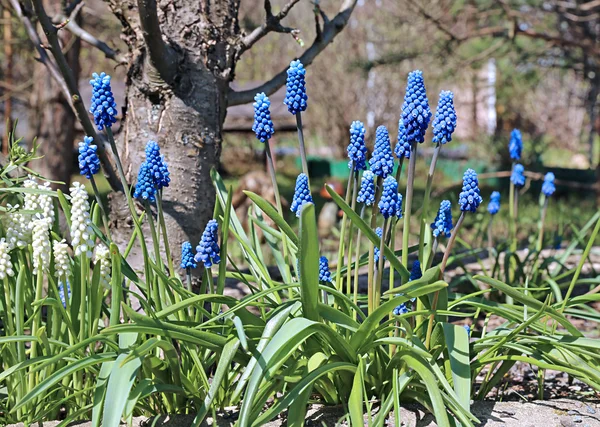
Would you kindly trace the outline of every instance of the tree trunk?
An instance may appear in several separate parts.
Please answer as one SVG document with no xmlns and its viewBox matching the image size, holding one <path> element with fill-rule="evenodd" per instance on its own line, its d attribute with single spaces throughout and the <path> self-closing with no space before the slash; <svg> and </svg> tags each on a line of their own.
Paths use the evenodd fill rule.
<svg viewBox="0 0 600 427">
<path fill-rule="evenodd" d="M 130 67 L 128 72 L 126 102 L 123 107 L 124 121 L 118 132 L 117 140 L 128 181 L 134 184 L 140 164 L 144 161 L 144 148 L 148 140 L 157 141 L 167 162 L 171 176 L 171 185 L 163 190 L 163 204 L 165 212 L 170 246 L 173 257 L 179 261 L 181 244 L 188 239 L 194 246 L 198 243 L 205 225 L 213 214 L 215 194 L 209 171 L 218 164 L 222 139 L 222 127 L 226 112 L 226 96 L 234 61 L 229 42 L 237 33 L 237 4 L 231 5 L 227 2 L 206 3 L 187 0 L 163 1 L 159 3 L 159 19 L 165 37 L 176 50 L 180 59 L 175 82 L 169 85 L 161 80 L 155 68 L 151 65 L 140 29 L 136 3 L 130 0 L 116 0 L 111 3 L 111 8 L 125 26 L 124 37 L 130 48 Z M 121 197 L 117 195 L 112 198 L 111 209 L 113 213 L 113 238 L 121 245 L 125 245 L 133 230 Z M 161 12 L 168 8 L 168 13 Z"/>
<path fill-rule="evenodd" d="M 75 158 L 74 153 L 75 128 L 76 118 L 73 111 L 64 96 L 58 84 L 51 78 L 43 64 L 36 62 L 34 73 L 34 87 L 32 98 L 33 114 L 29 115 L 31 136 L 36 138 L 39 145 L 38 154 L 44 158 L 32 164 L 43 177 L 65 183 L 62 185 L 52 185 L 66 192 L 74 171 Z M 79 79 L 80 71 L 79 59 L 81 43 L 79 38 L 72 36 L 68 31 L 61 31 L 59 35 L 63 46 L 69 46 L 68 51 L 64 53 L 77 81 Z M 57 0 L 50 0 L 46 5 L 46 9 L 52 16 L 61 8 L 61 2 Z M 77 17 L 79 23 L 81 18 Z"/>
</svg>

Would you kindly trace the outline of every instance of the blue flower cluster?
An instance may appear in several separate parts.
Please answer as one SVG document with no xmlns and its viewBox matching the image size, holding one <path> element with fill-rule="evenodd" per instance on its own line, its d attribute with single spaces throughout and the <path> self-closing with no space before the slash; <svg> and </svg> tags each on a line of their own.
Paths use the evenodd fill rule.
<svg viewBox="0 0 600 427">
<path fill-rule="evenodd" d="M 148 164 L 145 160 L 140 166 L 138 173 L 137 180 L 135 187 L 134 196 L 135 198 L 150 202 L 155 202 L 156 186 L 155 187 L 154 177 Z"/>
<path fill-rule="evenodd" d="M 310 191 L 308 179 L 307 175 L 303 173 L 300 173 L 297 178 L 295 188 L 295 190 L 290 210 L 295 213 L 297 217 L 300 217 L 302 206 L 307 203 L 313 203 L 313 200 Z"/>
<path fill-rule="evenodd" d="M 160 149 L 158 145 L 155 141 L 148 141 L 146 147 L 145 146 L 146 161 L 153 177 L 155 187 L 159 190 L 164 187 L 168 187 L 170 182 L 170 175 L 167 164 L 163 157 L 160 153 Z"/>
<path fill-rule="evenodd" d="M 389 218 L 397 214 L 399 209 L 401 213 L 401 204 L 398 199 L 398 185 L 396 181 L 393 176 L 388 176 L 384 181 L 382 195 L 378 206 L 381 213 L 384 218 Z"/>
<path fill-rule="evenodd" d="M 497 191 L 493 191 L 490 197 L 490 201 L 487 208 L 488 212 L 492 215 L 493 215 L 497 214 L 500 208 L 500 204 L 501 196 L 499 192 Z"/>
<path fill-rule="evenodd" d="M 379 245 L 375 245 L 374 250 L 374 262 L 377 263 L 379 262 L 380 250 L 378 246 Z M 379 237 L 379 242 L 381 238 L 383 233 L 383 229 L 381 227 L 377 227 L 375 231 L 377 236 Z M 383 259 L 386 260 L 385 255 Z"/>
<path fill-rule="evenodd" d="M 434 221 L 431 225 L 432 231 L 433 236 L 437 238 L 440 237 L 450 237 L 451 231 L 453 228 L 452 216 L 451 207 L 451 202 L 448 200 L 443 200 L 440 204 L 439 210 L 436 217 Z"/>
<path fill-rule="evenodd" d="M 398 200 L 396 206 L 397 206 L 396 215 L 397 219 L 401 219 L 403 217 L 402 206 L 403 201 L 403 197 L 399 192 L 397 196 L 398 198 Z"/>
<path fill-rule="evenodd" d="M 464 174 L 463 179 L 463 184 L 461 193 L 459 195 L 459 203 L 461 211 L 466 212 L 475 212 L 483 200 L 480 194 L 480 190 L 478 186 L 478 181 L 476 172 L 472 169 L 467 169 Z"/>
<path fill-rule="evenodd" d="M 392 152 L 389 134 L 387 128 L 382 125 L 377 128 L 376 133 L 376 137 L 374 149 L 370 162 L 371 170 L 374 174 L 382 178 L 385 178 L 393 172 L 394 164 L 394 160 Z"/>
<path fill-rule="evenodd" d="M 521 131 L 517 129 L 512 130 L 509 145 L 509 152 L 511 160 L 520 160 L 521 158 L 523 144 Z"/>
<path fill-rule="evenodd" d="M 291 62 L 287 71 L 286 92 L 284 103 L 287 107 L 289 112 L 294 115 L 307 109 L 307 98 L 305 83 L 305 77 L 306 71 L 302 63 L 298 59 Z"/>
<path fill-rule="evenodd" d="M 524 166 L 521 164 L 516 164 L 513 168 L 510 179 L 514 186 L 518 188 L 522 188 L 525 185 L 526 179 L 524 175 Z"/>
<path fill-rule="evenodd" d="M 433 123 L 433 143 L 444 144 L 452 140 L 452 134 L 456 128 L 457 118 L 453 102 L 454 94 L 450 91 L 441 91 L 439 100 Z"/>
<path fill-rule="evenodd" d="M 97 154 L 97 146 L 92 144 L 93 142 L 93 137 L 85 136 L 83 142 L 79 142 L 79 152 L 78 159 L 79 167 L 81 175 L 84 175 L 87 179 L 91 179 L 92 175 L 94 175 L 99 171 L 100 167 L 100 161 Z"/>
<path fill-rule="evenodd" d="M 375 200 L 375 192 L 374 175 L 369 169 L 363 173 L 361 180 L 361 186 L 358 193 L 357 198 L 357 202 L 362 203 L 368 206 L 373 205 Z"/>
<path fill-rule="evenodd" d="M 195 261 L 193 252 L 193 248 L 190 242 L 187 241 L 182 244 L 181 262 L 181 266 L 182 269 L 194 268 L 198 267 Z"/>
<path fill-rule="evenodd" d="M 64 309 L 65 308 L 67 307 L 67 299 L 70 299 L 72 294 L 69 281 L 67 279 L 66 283 L 67 291 L 67 295 L 65 295 L 65 287 L 62 281 L 60 283 L 59 281 L 58 289 L 59 297 Z"/>
<path fill-rule="evenodd" d="M 402 109 L 402 118 L 404 126 L 406 129 L 407 140 L 410 144 L 415 141 L 420 143 L 424 142 L 425 133 L 430 122 L 432 114 L 430 109 L 422 73 L 419 69 L 410 73 L 409 72 L 406 92 Z"/>
<path fill-rule="evenodd" d="M 220 249 L 218 243 L 218 224 L 216 220 L 212 219 L 207 224 L 203 233 L 199 244 L 196 248 L 197 253 L 194 258 L 196 262 L 202 262 L 205 268 L 209 268 L 214 264 L 219 264 L 220 260 Z"/>
<path fill-rule="evenodd" d="M 357 170 L 366 170 L 366 159 L 367 149 L 365 143 L 365 128 L 363 123 L 359 121 L 353 121 L 350 128 L 350 142 L 347 148 L 347 152 L 349 160 L 348 167 Z"/>
<path fill-rule="evenodd" d="M 329 264 L 328 260 L 325 256 L 321 256 L 319 260 L 319 281 L 321 282 L 325 282 L 330 283 L 332 282 L 331 275 L 329 268 Z"/>
<path fill-rule="evenodd" d="M 420 262 L 416 259 L 413 263 L 410 274 L 409 278 L 409 282 L 412 281 L 419 279 L 422 277 L 422 272 Z"/>
<path fill-rule="evenodd" d="M 105 128 L 110 128 L 116 121 L 117 109 L 110 83 L 111 77 L 103 72 L 99 76 L 96 72 L 92 74 L 93 79 L 89 81 L 92 86 L 92 92 L 91 107 L 89 111 L 94 117 L 94 121 L 99 131 Z"/>
<path fill-rule="evenodd" d="M 542 193 L 547 197 L 553 195 L 556 190 L 555 183 L 554 184 L 555 179 L 555 175 L 551 172 L 547 172 L 544 178 L 544 180 L 542 186 Z"/>
<path fill-rule="evenodd" d="M 270 139 L 274 133 L 274 128 L 269 108 L 270 106 L 270 101 L 266 94 L 261 92 L 255 95 L 254 100 L 254 121 L 252 129 L 255 133 L 258 140 L 264 143 Z"/>
<path fill-rule="evenodd" d="M 401 118 L 398 123 L 398 140 L 394 150 L 394 152 L 397 158 L 401 159 L 402 157 L 406 158 L 410 158 L 411 150 L 411 146 L 407 139 L 406 128 L 405 130 L 404 124 Z"/>
<path fill-rule="evenodd" d="M 393 314 L 396 316 L 407 314 L 410 310 L 407 308 L 406 303 L 402 303 L 395 308 L 394 307 Z"/>
</svg>

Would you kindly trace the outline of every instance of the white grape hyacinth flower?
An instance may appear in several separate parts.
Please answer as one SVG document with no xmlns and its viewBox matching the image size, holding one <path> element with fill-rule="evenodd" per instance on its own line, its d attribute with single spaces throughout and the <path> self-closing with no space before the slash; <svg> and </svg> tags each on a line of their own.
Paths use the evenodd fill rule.
<svg viewBox="0 0 600 427">
<path fill-rule="evenodd" d="M 71 233 L 72 245 L 74 249 L 75 256 L 79 256 L 85 254 L 88 258 L 92 258 L 92 251 L 95 243 L 94 242 L 95 237 L 90 218 L 90 206 L 88 200 L 88 194 L 83 185 L 76 181 L 70 189 L 70 193 L 72 206 L 71 211 Z"/>
<path fill-rule="evenodd" d="M 33 258 L 33 264 L 36 272 L 40 269 L 44 271 L 48 270 L 50 264 L 51 252 L 50 235 L 49 233 L 52 223 L 50 218 L 44 217 L 38 214 L 34 218 L 32 222 L 33 234 L 32 238 Z"/>
<path fill-rule="evenodd" d="M 106 286 L 110 286 L 111 276 L 111 263 L 110 250 L 103 244 L 97 245 L 94 261 L 94 263 L 100 265 L 100 284 Z"/>
<path fill-rule="evenodd" d="M 13 267 L 9 253 L 9 245 L 3 237 L 0 241 L 0 280 L 4 280 L 8 277 L 14 276 L 14 272 Z"/>
<path fill-rule="evenodd" d="M 57 278 L 66 280 L 70 277 L 71 273 L 71 265 L 68 250 L 69 247 L 64 238 L 63 240 L 59 241 L 53 241 L 53 251 L 55 263 L 55 275 Z"/>
<path fill-rule="evenodd" d="M 54 207 L 51 195 L 45 194 L 24 193 L 24 210 L 33 210 L 38 211 L 43 216 L 51 219 L 52 223 L 55 218 Z M 23 187 L 29 189 L 34 189 L 51 191 L 50 185 L 49 181 L 42 184 L 38 183 L 35 177 L 31 175 L 23 182 Z"/>
<path fill-rule="evenodd" d="M 19 205 L 13 206 L 7 203 L 7 212 L 2 218 L 6 234 L 6 241 L 8 245 L 8 250 L 10 251 L 16 248 L 22 249 L 31 243 L 31 231 L 29 227 L 29 217 L 19 212 Z"/>
</svg>

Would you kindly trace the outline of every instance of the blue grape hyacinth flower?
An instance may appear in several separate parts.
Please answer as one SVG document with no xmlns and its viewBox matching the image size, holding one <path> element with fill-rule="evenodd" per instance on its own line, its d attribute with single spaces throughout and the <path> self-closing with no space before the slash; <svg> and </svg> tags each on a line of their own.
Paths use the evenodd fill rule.
<svg viewBox="0 0 600 427">
<path fill-rule="evenodd" d="M 63 308 L 67 308 L 67 299 L 70 299 L 72 294 L 69 281 L 67 279 L 66 284 L 67 292 L 65 296 L 65 287 L 63 281 L 59 282 L 58 288 L 59 298 L 62 304 Z"/>
<path fill-rule="evenodd" d="M 95 124 L 100 131 L 106 128 L 110 128 L 116 121 L 117 109 L 110 83 L 111 77 L 103 72 L 99 76 L 96 72 L 92 74 L 93 79 L 89 81 L 92 86 L 92 92 L 91 107 L 89 111 L 94 117 Z"/>
<path fill-rule="evenodd" d="M 555 177 L 554 173 L 550 172 L 549 172 L 545 174 L 544 180 L 542 186 L 542 193 L 547 197 L 549 197 L 553 195 L 556 190 L 555 183 L 554 184 L 555 178 Z"/>
<path fill-rule="evenodd" d="M 396 215 L 399 208 L 401 211 L 401 204 L 399 204 L 398 195 L 398 184 L 393 176 L 388 176 L 384 181 L 382 195 L 378 206 L 381 213 L 384 218 L 389 218 Z"/>
<path fill-rule="evenodd" d="M 422 277 L 421 263 L 417 260 L 416 259 L 413 263 L 410 274 L 409 278 L 409 282 L 412 281 L 419 279 Z"/>
<path fill-rule="evenodd" d="M 255 133 L 258 140 L 263 143 L 267 142 L 275 132 L 273 123 L 271 119 L 270 108 L 270 99 L 262 92 L 255 95 L 254 99 L 255 101 L 253 105 L 254 109 L 254 121 L 252 129 Z"/>
<path fill-rule="evenodd" d="M 302 206 L 307 203 L 313 203 L 313 200 L 310 191 L 308 179 L 307 175 L 303 173 L 300 173 L 297 178 L 296 183 L 295 190 L 290 210 L 295 213 L 297 217 L 300 217 Z"/>
<path fill-rule="evenodd" d="M 441 91 L 437 108 L 433 122 L 433 143 L 444 144 L 452 140 L 452 135 L 456 127 L 457 119 L 456 113 L 453 102 L 454 94 L 450 91 Z"/>
<path fill-rule="evenodd" d="M 402 206 L 403 201 L 403 197 L 399 192 L 397 196 L 398 198 L 398 199 L 396 207 L 397 207 L 396 211 L 396 215 L 397 219 L 401 219 L 403 217 Z"/>
<path fill-rule="evenodd" d="M 487 208 L 488 212 L 492 215 L 493 215 L 497 214 L 500 208 L 501 194 L 497 191 L 493 191 L 490 197 L 490 201 Z"/>
<path fill-rule="evenodd" d="M 134 193 L 134 197 L 141 200 L 151 202 L 155 202 L 156 187 L 155 184 L 151 169 L 145 160 L 140 166 Z"/>
<path fill-rule="evenodd" d="M 89 179 L 99 171 L 100 167 L 100 161 L 97 152 L 97 146 L 93 144 L 93 137 L 85 136 L 83 141 L 79 143 L 79 152 L 78 159 L 80 174 Z"/>
<path fill-rule="evenodd" d="M 393 172 L 394 164 L 394 160 L 392 152 L 389 134 L 387 128 L 382 125 L 377 128 L 376 133 L 376 137 L 374 149 L 370 162 L 370 170 L 376 175 L 384 179 Z"/>
<path fill-rule="evenodd" d="M 406 314 L 410 311 L 406 305 L 406 303 L 401 303 L 401 304 L 394 308 L 393 313 L 396 316 Z"/>
<path fill-rule="evenodd" d="M 509 144 L 509 150 L 510 158 L 517 161 L 521 159 L 522 150 L 523 144 L 521 131 L 517 129 L 513 129 L 511 133 Z"/>
<path fill-rule="evenodd" d="M 476 172 L 472 169 L 467 169 L 464 174 L 463 179 L 463 184 L 461 193 L 459 195 L 459 205 L 462 212 L 475 212 L 483 200 L 480 194 L 480 190 L 478 186 L 478 181 Z"/>
<path fill-rule="evenodd" d="M 180 265 L 183 270 L 188 268 L 192 269 L 197 267 L 194 257 L 193 249 L 192 244 L 188 241 L 182 243 L 181 264 Z"/>
<path fill-rule="evenodd" d="M 514 186 L 518 188 L 522 188 L 525 185 L 526 179 L 524 175 L 524 166 L 521 164 L 516 164 L 513 169 L 511 175 L 510 181 L 514 184 Z"/>
<path fill-rule="evenodd" d="M 170 180 L 170 175 L 167 164 L 160 152 L 160 146 L 154 141 L 148 141 L 145 148 L 146 160 L 147 163 L 154 181 L 154 184 L 157 189 L 161 189 L 169 186 Z"/>
<path fill-rule="evenodd" d="M 202 262 L 205 268 L 209 268 L 214 264 L 219 264 L 220 260 L 220 249 L 218 243 L 218 222 L 212 218 L 207 224 L 203 233 L 200 241 L 196 249 L 197 252 L 194 258 L 196 262 Z"/>
<path fill-rule="evenodd" d="M 349 160 L 348 167 L 354 170 L 366 170 L 366 159 L 367 149 L 365 143 L 365 128 L 363 123 L 359 121 L 353 121 L 350 128 L 350 142 L 347 148 L 347 151 Z"/>
<path fill-rule="evenodd" d="M 398 140 L 394 150 L 394 153 L 398 159 L 405 158 L 409 159 L 411 154 L 411 146 L 407 139 L 406 128 L 405 130 L 404 124 L 401 118 L 398 123 Z"/>
<path fill-rule="evenodd" d="M 329 268 L 329 264 L 328 260 L 325 256 L 321 256 L 319 260 L 319 281 L 322 282 L 326 282 L 331 283 L 332 281 L 331 274 Z"/>
<path fill-rule="evenodd" d="M 424 137 L 432 116 L 427 96 L 422 73 L 419 69 L 409 73 L 408 78 L 406 92 L 402 109 L 402 118 L 404 126 L 406 130 L 407 141 L 411 143 L 415 141 L 420 143 L 424 142 Z"/>
<path fill-rule="evenodd" d="M 361 180 L 361 186 L 358 193 L 357 198 L 357 202 L 362 203 L 368 206 L 373 205 L 375 200 L 375 192 L 374 175 L 369 169 L 363 173 Z"/>
<path fill-rule="evenodd" d="M 451 207 L 451 202 L 448 200 L 443 200 L 440 205 L 437 215 L 434 221 L 431 225 L 432 233 L 434 237 L 450 237 L 453 227 Z"/>
<path fill-rule="evenodd" d="M 379 246 L 375 245 L 374 250 L 374 262 L 377 263 L 379 262 L 380 252 Z M 379 237 L 379 242 L 381 238 L 383 233 L 383 229 L 381 227 L 377 227 L 375 231 L 377 236 Z M 385 255 L 383 259 L 386 260 L 386 259 Z"/>
<path fill-rule="evenodd" d="M 286 92 L 284 103 L 287 107 L 289 112 L 294 115 L 307 109 L 307 98 L 305 83 L 305 77 L 306 71 L 300 60 L 295 60 L 291 62 L 287 71 Z"/>
</svg>

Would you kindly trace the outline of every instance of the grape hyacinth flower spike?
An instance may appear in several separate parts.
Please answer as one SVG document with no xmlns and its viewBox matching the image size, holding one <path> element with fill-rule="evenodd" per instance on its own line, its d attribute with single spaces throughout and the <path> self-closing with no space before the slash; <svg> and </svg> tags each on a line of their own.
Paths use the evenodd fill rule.
<svg viewBox="0 0 600 427">
<path fill-rule="evenodd" d="M 267 142 L 271 138 L 274 133 L 274 128 L 270 112 L 270 101 L 264 92 L 256 94 L 254 98 L 255 101 L 253 105 L 254 109 L 254 121 L 252 129 L 255 133 L 258 140 L 263 143 Z"/>
<path fill-rule="evenodd" d="M 151 203 L 155 202 L 156 198 L 155 199 L 156 189 L 151 169 L 146 160 L 140 166 L 134 193 L 134 197 L 143 201 L 147 201 Z"/>
<path fill-rule="evenodd" d="M 451 202 L 448 200 L 443 200 L 440 205 L 437 215 L 434 221 L 431 225 L 432 233 L 435 238 L 444 237 L 450 237 L 453 226 L 451 208 Z"/>
<path fill-rule="evenodd" d="M 116 121 L 117 109 L 110 83 L 111 77 L 103 72 L 99 76 L 96 72 L 92 74 L 93 79 L 89 81 L 92 86 L 92 95 L 90 112 L 94 117 L 95 123 L 99 131 L 103 130 L 105 128 L 111 128 Z"/>
<path fill-rule="evenodd" d="M 321 282 L 330 283 L 332 282 L 331 275 L 329 268 L 329 263 L 327 257 L 323 256 L 321 256 L 319 260 L 319 281 Z"/>
<path fill-rule="evenodd" d="M 307 203 L 313 203 L 313 200 L 310 191 L 308 179 L 307 175 L 303 173 L 298 175 L 296 182 L 295 190 L 290 210 L 295 213 L 298 218 L 300 217 L 302 206 Z"/>
<path fill-rule="evenodd" d="M 214 264 L 219 264 L 220 260 L 220 249 L 218 243 L 218 224 L 216 220 L 212 219 L 207 224 L 203 233 L 199 244 L 196 249 L 195 261 L 203 263 L 204 267 L 208 269 Z"/>
<path fill-rule="evenodd" d="M 543 246 L 544 225 L 547 211 L 549 197 L 553 195 L 556 189 L 554 181 L 555 181 L 555 176 L 553 172 L 549 172 L 544 176 L 544 180 L 542 186 L 542 197 L 543 203 L 541 207 L 540 219 L 538 229 L 538 236 L 536 248 L 538 252 L 542 250 Z"/>
<path fill-rule="evenodd" d="M 375 246 L 374 251 L 374 259 L 375 263 L 378 263 L 379 261 L 380 254 L 380 250 L 378 246 Z M 377 236 L 381 239 L 381 238 L 383 234 L 383 230 L 381 227 L 377 227 L 375 231 Z M 384 260 L 386 259 L 384 255 Z"/>
<path fill-rule="evenodd" d="M 8 277 L 13 277 L 15 274 L 10 255 L 9 254 L 9 245 L 4 238 L 0 238 L 0 280 L 4 280 Z"/>
<path fill-rule="evenodd" d="M 513 129 L 511 133 L 509 144 L 509 150 L 510 158 L 514 161 L 519 161 L 521 158 L 523 144 L 521 131 L 517 129 Z"/>
<path fill-rule="evenodd" d="M 370 168 L 372 172 L 380 178 L 384 179 L 393 172 L 394 163 L 389 134 L 387 128 L 382 125 L 377 128 L 376 133 L 376 137 L 374 149 L 370 162 Z"/>
<path fill-rule="evenodd" d="M 498 212 L 500 208 L 500 204 L 501 196 L 499 192 L 497 191 L 493 191 L 490 197 L 490 201 L 487 208 L 488 212 L 492 215 L 496 215 Z"/>
<path fill-rule="evenodd" d="M 366 159 L 367 149 L 365 143 L 365 131 L 364 124 L 359 121 L 353 121 L 350 128 L 350 142 L 347 148 L 347 152 L 349 160 L 348 167 L 356 171 L 362 170 L 366 170 Z"/>
<path fill-rule="evenodd" d="M 478 207 L 479 207 L 483 200 L 481 196 L 476 172 L 472 169 L 468 169 L 464 172 L 462 191 L 459 195 L 459 204 L 462 212 L 471 212 L 475 213 Z"/>
<path fill-rule="evenodd" d="M 302 171 L 308 176 L 308 165 L 306 157 L 306 151 L 304 142 L 302 120 L 301 113 L 307 109 L 307 98 L 305 83 L 305 77 L 306 71 L 302 63 L 298 59 L 291 62 L 287 71 L 286 92 L 284 103 L 287 107 L 289 112 L 296 116 L 296 120 L 298 135 L 300 152 L 302 164 Z"/>
<path fill-rule="evenodd" d="M 58 287 L 59 298 L 64 309 L 65 308 L 66 310 L 68 300 L 70 300 L 72 294 L 70 284 L 70 283 L 67 279 L 66 284 L 66 296 L 65 293 L 65 284 L 61 281 L 59 282 Z"/>
<path fill-rule="evenodd" d="M 189 292 L 192 288 L 191 269 L 196 269 L 197 265 L 194 257 L 193 248 L 190 242 L 186 240 L 182 245 L 181 261 L 180 266 L 182 269 L 186 270 L 186 285 Z"/>
<path fill-rule="evenodd" d="M 381 199 L 379 202 L 379 209 L 382 215 L 386 220 L 393 216 L 397 215 L 398 210 L 401 209 L 401 203 L 399 203 L 398 195 L 398 185 L 396 181 L 393 176 L 388 176 L 384 181 L 382 194 Z"/>
<path fill-rule="evenodd" d="M 170 175 L 167 164 L 160 152 L 160 146 L 154 141 L 148 141 L 145 148 L 146 162 L 154 183 L 154 187 L 158 190 L 169 186 L 170 181 Z"/>
<path fill-rule="evenodd" d="M 542 186 L 542 193 L 547 197 L 549 197 L 553 195 L 556 190 L 555 183 L 554 184 L 555 178 L 555 177 L 554 173 L 550 172 L 549 172 L 544 176 L 544 180 Z"/>
<path fill-rule="evenodd" d="M 405 158 L 409 159 L 411 154 L 411 147 L 408 141 L 405 127 L 402 119 L 400 119 L 398 123 L 398 140 L 394 150 L 394 153 L 399 160 Z"/>
<path fill-rule="evenodd" d="M 93 137 L 85 136 L 83 141 L 79 143 L 79 152 L 78 159 L 80 174 L 89 179 L 99 171 L 100 167 L 100 161 L 97 152 L 97 146 L 93 144 Z"/>
<path fill-rule="evenodd" d="M 375 200 L 375 194 L 374 175 L 369 169 L 363 173 L 361 180 L 361 186 L 357 198 L 357 202 L 363 203 L 367 206 L 373 205 Z"/>
<path fill-rule="evenodd" d="M 511 174 L 511 181 L 516 188 L 522 188 L 525 184 L 526 179 L 524 175 L 524 166 L 521 164 L 516 164 L 513 169 L 513 170 Z"/>
<path fill-rule="evenodd" d="M 440 94 L 439 100 L 433 123 L 433 142 L 442 145 L 452 140 L 452 135 L 456 127 L 457 118 L 453 102 L 454 94 L 450 91 L 442 91 Z"/>
<path fill-rule="evenodd" d="M 397 210 L 396 211 L 396 217 L 397 219 L 401 219 L 403 217 L 402 208 L 403 197 L 399 192 L 397 196 L 398 198 L 397 204 L 396 206 Z"/>
</svg>

